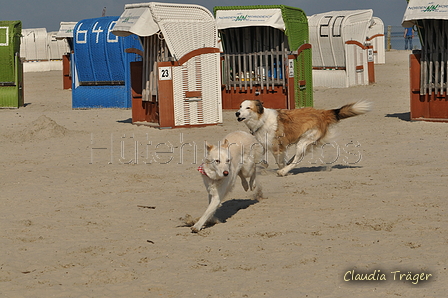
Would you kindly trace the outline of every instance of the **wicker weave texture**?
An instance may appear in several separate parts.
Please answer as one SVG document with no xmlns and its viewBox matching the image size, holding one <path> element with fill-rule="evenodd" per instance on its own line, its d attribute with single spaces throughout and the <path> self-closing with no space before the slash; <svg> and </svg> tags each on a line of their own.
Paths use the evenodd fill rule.
<svg viewBox="0 0 448 298">
<path fill-rule="evenodd" d="M 346 67 L 348 59 L 352 59 L 345 51 L 345 43 L 350 40 L 358 41 L 363 45 L 368 35 L 368 27 L 371 23 L 372 17 L 372 10 L 358 10 L 354 11 L 333 11 L 314 15 L 309 18 L 310 34 L 310 42 L 313 46 L 313 67 L 337 68 Z"/>
<path fill-rule="evenodd" d="M 104 108 L 130 108 L 131 106 L 127 88 L 124 86 L 80 86 L 72 90 L 72 108 L 77 109 Z"/>
<path fill-rule="evenodd" d="M 105 17 L 101 18 L 89 19 L 80 21 L 75 27 L 74 32 L 74 51 L 79 79 L 82 82 L 90 82 L 124 80 L 124 65 L 120 46 L 121 40 L 114 36 L 108 33 L 108 29 L 112 22 L 116 21 L 118 17 Z"/>
<path fill-rule="evenodd" d="M 345 44 L 346 50 L 345 49 L 347 59 L 346 66 L 347 64 L 346 72 L 348 84 L 349 87 L 359 85 L 369 85 L 368 74 L 367 51 L 356 45 L 350 44 Z M 361 67 L 362 65 L 362 70 L 358 70 L 357 67 Z"/>
<path fill-rule="evenodd" d="M 374 64 L 385 64 L 385 45 L 384 28 L 384 24 L 381 19 L 377 17 L 373 17 L 372 19 L 374 23 L 368 29 L 368 39 L 373 46 L 374 56 Z"/>
<path fill-rule="evenodd" d="M 194 5 L 177 5 L 157 3 L 151 3 L 151 11 L 160 28 L 172 54 L 178 59 L 190 52 L 196 49 L 206 47 L 217 47 L 217 32 L 215 20 L 209 11 L 202 7 Z"/>
<path fill-rule="evenodd" d="M 264 9 L 280 9 L 282 12 L 282 16 L 286 27 L 286 31 L 285 33 L 288 37 L 289 44 L 292 50 L 297 48 L 301 45 L 308 42 L 308 24 L 307 17 L 305 13 L 302 9 L 283 5 L 255 5 L 251 6 L 218 6 L 214 8 L 215 15 L 217 10 L 241 10 Z"/>
<path fill-rule="evenodd" d="M 309 43 L 309 39 L 308 22 L 306 14 L 299 8 L 282 5 L 256 5 L 252 6 L 218 6 L 213 9 L 216 16 L 216 10 L 238 10 L 269 9 L 281 9 L 283 20 L 285 24 L 285 35 L 287 36 L 289 47 L 288 51 L 294 51 L 304 44 Z M 312 51 L 309 48 L 301 53 L 294 62 L 294 70 L 295 74 L 294 81 L 294 91 L 296 107 L 308 107 L 313 106 L 313 95 L 312 72 Z M 305 87 L 301 88 L 298 83 L 301 81 L 306 81 Z"/>
<path fill-rule="evenodd" d="M 4 83 L 0 87 L 0 107 L 18 107 L 23 106 L 24 102 L 23 97 L 23 70 L 21 61 L 19 56 L 20 50 L 20 38 L 22 29 L 20 21 L 0 21 L 0 83 Z"/>
<path fill-rule="evenodd" d="M 173 82 L 175 126 L 191 125 L 198 125 L 222 123 L 222 114 L 220 82 L 219 69 L 219 53 L 204 54 L 191 59 L 181 66 L 173 67 Z M 201 92 L 201 97 L 195 98 L 187 98 L 185 93 L 193 91 Z"/>
<path fill-rule="evenodd" d="M 191 58 L 181 66 L 173 65 L 172 70 L 174 105 L 174 120 L 176 126 L 214 124 L 222 122 L 219 53 L 204 54 Z M 154 19 L 160 27 L 162 35 L 172 55 L 178 60 L 187 54 L 195 50 L 207 47 L 218 48 L 218 36 L 215 21 L 212 14 L 202 6 L 194 5 L 160 3 L 150 2 L 149 6 Z M 192 92 L 196 92 L 201 97 L 186 97 Z"/>
<path fill-rule="evenodd" d="M 78 22 L 74 29 L 74 52 L 72 58 L 72 68 L 76 78 L 73 82 L 72 93 L 72 108 L 127 108 L 131 107 L 130 74 L 129 63 L 138 60 L 137 54 L 125 53 L 125 48 L 133 48 L 142 49 L 139 39 L 134 35 L 123 37 L 114 36 L 111 31 L 118 17 L 104 17 L 100 18 L 89 19 Z M 88 86 L 78 86 L 80 85 L 90 85 Z"/>
<path fill-rule="evenodd" d="M 346 72 L 345 70 L 313 70 L 313 85 L 316 87 L 324 87 L 331 86 L 335 88 L 344 88 L 348 87 L 348 81 L 347 77 Z"/>
<path fill-rule="evenodd" d="M 0 21 L 0 82 L 15 82 L 15 74 L 14 70 L 15 66 L 15 53 L 20 53 L 21 22 L 19 21 Z"/>
<path fill-rule="evenodd" d="M 33 29 L 23 29 L 22 31 L 20 56 L 26 60 L 45 60 L 49 59 L 48 52 L 47 32 L 46 28 L 37 28 Z"/>
</svg>

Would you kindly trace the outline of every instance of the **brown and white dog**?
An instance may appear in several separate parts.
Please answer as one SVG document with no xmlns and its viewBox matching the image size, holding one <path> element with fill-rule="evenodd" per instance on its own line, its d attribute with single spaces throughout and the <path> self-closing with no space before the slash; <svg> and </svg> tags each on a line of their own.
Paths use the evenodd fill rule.
<svg viewBox="0 0 448 298">
<path fill-rule="evenodd" d="M 240 108 L 235 114 L 239 122 L 243 122 L 247 125 L 251 132 L 262 145 L 274 155 L 275 160 L 279 167 L 277 174 L 284 177 L 300 161 L 311 145 L 316 145 L 324 143 L 325 138 L 329 136 L 329 129 L 340 120 L 365 113 L 370 111 L 371 106 L 370 102 L 362 101 L 345 105 L 338 109 L 325 110 L 310 108 L 304 108 L 292 110 L 280 110 L 265 108 L 259 100 L 246 100 L 241 103 Z M 286 153 L 288 146 L 296 144 L 295 156 L 288 162 L 285 161 Z"/>
</svg>

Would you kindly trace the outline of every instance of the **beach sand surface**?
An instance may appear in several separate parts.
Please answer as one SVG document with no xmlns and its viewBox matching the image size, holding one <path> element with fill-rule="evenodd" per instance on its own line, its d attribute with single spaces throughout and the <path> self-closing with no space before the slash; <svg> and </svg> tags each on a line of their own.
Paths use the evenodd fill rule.
<svg viewBox="0 0 448 298">
<path fill-rule="evenodd" d="M 386 52 L 386 64 L 375 66 L 376 84 L 341 89 L 317 88 L 314 94 L 315 108 L 329 109 L 362 99 L 374 103 L 370 113 L 341 121 L 337 126 L 335 139 L 322 148 L 305 157 L 288 177 L 277 177 L 274 158 L 268 153 L 269 167 L 258 175 L 266 199 L 257 201 L 237 183 L 216 215 L 222 222 L 194 234 L 185 223 L 191 218 L 200 218 L 208 204 L 206 191 L 197 169 L 204 156 L 204 141 L 216 143 L 229 132 L 249 129 L 236 121 L 234 111 L 224 111 L 224 125 L 187 129 L 158 129 L 130 124 L 131 111 L 124 109 L 72 110 L 70 90 L 62 90 L 62 72 L 25 73 L 25 108 L 0 110 L 0 297 L 341 297 L 445 297 L 448 289 L 448 230 L 447 207 L 448 159 L 444 153 L 448 145 L 448 123 L 409 121 L 409 51 Z M 380 280 L 354 281 L 358 273 L 370 274 Z M 422 279 L 420 273 L 432 274 Z"/>
</svg>

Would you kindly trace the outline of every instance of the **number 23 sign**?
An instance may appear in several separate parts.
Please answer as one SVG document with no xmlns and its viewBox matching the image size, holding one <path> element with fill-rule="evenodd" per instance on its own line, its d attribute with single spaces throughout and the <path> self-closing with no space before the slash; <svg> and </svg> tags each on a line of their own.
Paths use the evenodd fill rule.
<svg viewBox="0 0 448 298">
<path fill-rule="evenodd" d="M 159 80 L 171 80 L 172 78 L 171 71 L 171 67 L 159 67 Z"/>
</svg>

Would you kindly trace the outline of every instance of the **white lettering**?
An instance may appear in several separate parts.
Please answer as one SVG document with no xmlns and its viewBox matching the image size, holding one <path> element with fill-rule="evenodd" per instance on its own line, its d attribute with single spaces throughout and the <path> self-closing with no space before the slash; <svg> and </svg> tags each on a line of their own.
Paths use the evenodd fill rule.
<svg viewBox="0 0 448 298">
<path fill-rule="evenodd" d="M 110 43 L 114 43 L 118 42 L 118 36 L 115 35 L 111 33 L 111 32 L 113 28 L 117 22 L 118 21 L 114 21 L 112 22 L 111 22 L 108 28 L 107 35 L 107 42 Z M 111 37 L 112 35 L 112 39 Z"/>
<path fill-rule="evenodd" d="M 92 30 L 92 32 L 97 34 L 96 39 L 96 43 L 98 43 L 99 39 L 99 34 L 103 32 L 102 28 L 100 27 L 97 29 L 96 30 L 98 23 L 97 21 L 94 25 L 94 26 Z"/>
<path fill-rule="evenodd" d="M 81 44 L 86 44 L 87 42 L 87 34 L 88 30 L 80 30 L 83 24 L 84 23 L 80 23 L 76 32 L 76 43 Z M 81 39 L 81 35 L 83 35 L 83 39 Z"/>
</svg>

